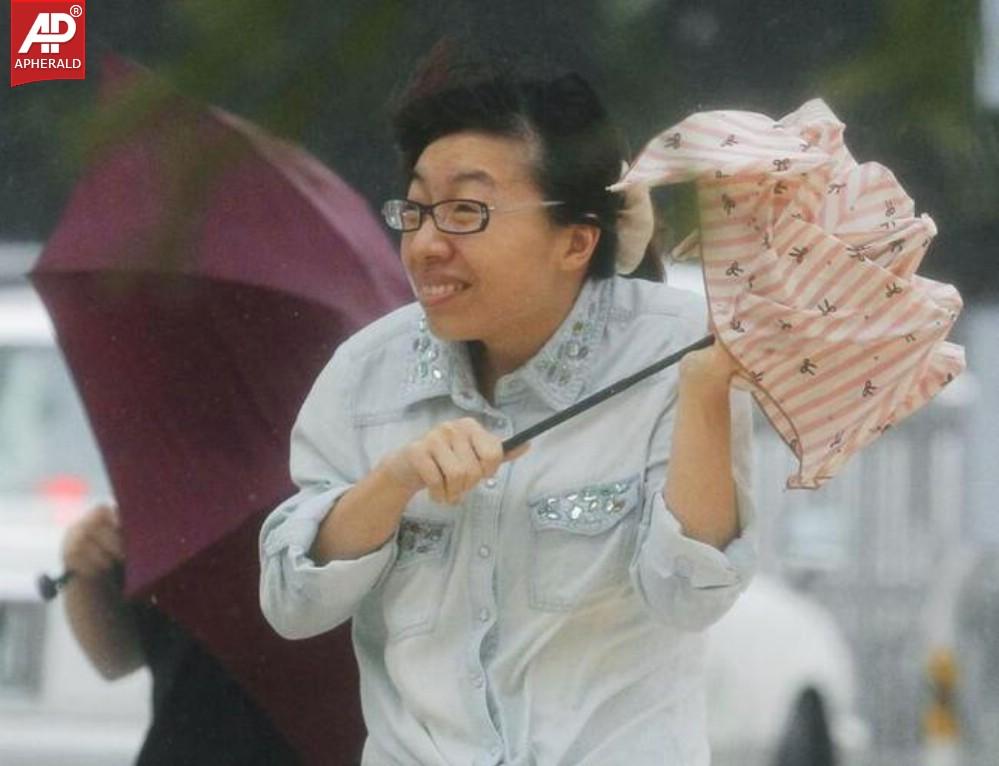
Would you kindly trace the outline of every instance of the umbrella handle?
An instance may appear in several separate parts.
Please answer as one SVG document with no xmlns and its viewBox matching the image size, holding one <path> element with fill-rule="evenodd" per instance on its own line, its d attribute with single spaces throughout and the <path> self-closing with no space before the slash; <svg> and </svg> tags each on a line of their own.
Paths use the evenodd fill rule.
<svg viewBox="0 0 999 766">
<path fill-rule="evenodd" d="M 44 601 L 50 601 L 54 599 L 62 588 L 72 579 L 75 574 L 73 570 L 66 570 L 62 574 L 55 578 L 43 573 L 38 576 L 37 581 L 37 587 L 40 595 Z"/>
<path fill-rule="evenodd" d="M 715 337 L 712 333 L 658 361 L 588 396 L 565 409 L 535 424 L 505 440 L 502 445 L 505 454 L 568 419 L 623 391 L 644 379 L 676 363 L 690 352 L 708 347 L 714 343 Z"/>
</svg>

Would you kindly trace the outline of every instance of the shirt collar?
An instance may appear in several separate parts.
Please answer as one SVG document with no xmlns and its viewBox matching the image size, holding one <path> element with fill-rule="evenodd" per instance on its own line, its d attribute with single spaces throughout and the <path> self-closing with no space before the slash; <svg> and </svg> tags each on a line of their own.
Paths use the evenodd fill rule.
<svg viewBox="0 0 999 766">
<path fill-rule="evenodd" d="M 559 410 L 578 400 L 588 383 L 594 359 L 605 330 L 611 303 L 613 279 L 586 279 L 568 316 L 534 357 L 517 370 L 499 379 L 496 398 L 502 401 L 504 390 L 511 390 L 521 382 L 540 396 L 552 409 Z M 407 405 L 439 396 L 451 396 L 456 402 L 468 403 L 476 388 L 467 343 L 442 341 L 430 331 L 425 315 L 421 312 L 411 334 L 402 393 L 403 403 Z"/>
</svg>

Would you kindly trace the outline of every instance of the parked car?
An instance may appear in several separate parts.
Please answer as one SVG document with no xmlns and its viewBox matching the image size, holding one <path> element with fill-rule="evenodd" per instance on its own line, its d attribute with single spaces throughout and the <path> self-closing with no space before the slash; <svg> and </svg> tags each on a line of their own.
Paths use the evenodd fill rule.
<svg viewBox="0 0 999 766">
<path fill-rule="evenodd" d="M 110 685 L 93 669 L 72 637 L 60 603 L 45 604 L 38 595 L 35 581 L 40 572 L 59 572 L 61 538 L 66 525 L 95 500 L 108 498 L 107 481 L 80 403 L 57 348 L 46 312 L 30 287 L 7 280 L 0 288 L 0 762 L 6 766 L 122 766 L 133 761 L 147 725 L 149 713 L 149 678 L 145 671 Z"/>
<path fill-rule="evenodd" d="M 831 615 L 825 609 L 771 577 L 759 575 L 727 614 L 709 630 L 709 648 L 707 662 L 709 736 L 712 744 L 714 766 L 843 766 L 858 762 L 869 740 L 866 726 L 856 713 L 854 698 L 855 670 L 850 651 Z"/>
</svg>

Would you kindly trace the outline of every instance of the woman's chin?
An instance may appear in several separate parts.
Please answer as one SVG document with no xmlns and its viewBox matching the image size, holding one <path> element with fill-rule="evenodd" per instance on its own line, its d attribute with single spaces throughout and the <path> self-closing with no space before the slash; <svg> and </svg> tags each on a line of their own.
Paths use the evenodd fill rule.
<svg viewBox="0 0 999 766">
<path fill-rule="evenodd" d="M 465 317 L 450 315 L 444 312 L 437 312 L 427 308 L 426 313 L 429 328 L 435 337 L 445 342 L 459 342 L 475 340 L 481 335 Z"/>
</svg>

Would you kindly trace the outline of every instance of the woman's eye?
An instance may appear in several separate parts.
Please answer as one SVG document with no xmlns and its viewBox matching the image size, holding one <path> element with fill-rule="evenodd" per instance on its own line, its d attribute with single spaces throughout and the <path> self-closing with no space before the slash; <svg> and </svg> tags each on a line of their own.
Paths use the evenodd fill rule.
<svg viewBox="0 0 999 766">
<path fill-rule="evenodd" d="M 405 208 L 400 211 L 399 216 L 400 220 L 404 226 L 409 227 L 414 226 L 418 226 L 420 219 L 420 210 L 417 208 Z"/>
<path fill-rule="evenodd" d="M 451 207 L 450 213 L 450 217 L 454 219 L 465 220 L 476 218 L 480 215 L 480 208 L 476 205 L 468 203 L 457 203 Z"/>
</svg>

